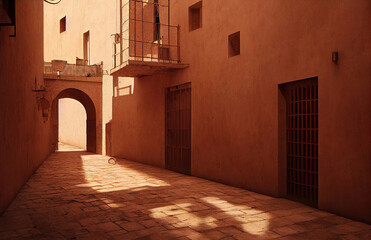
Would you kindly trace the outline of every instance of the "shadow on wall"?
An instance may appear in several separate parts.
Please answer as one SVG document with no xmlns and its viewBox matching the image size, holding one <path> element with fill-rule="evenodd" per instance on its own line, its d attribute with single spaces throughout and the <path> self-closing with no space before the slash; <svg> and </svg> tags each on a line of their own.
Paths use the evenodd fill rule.
<svg viewBox="0 0 371 240">
<path fill-rule="evenodd" d="M 106 142 L 106 155 L 108 156 L 112 156 L 112 150 L 111 137 L 112 121 L 113 120 L 109 121 L 106 125 L 105 132 L 106 130 L 106 136 L 105 134 L 106 138 L 105 140 Z"/>
<path fill-rule="evenodd" d="M 114 98 L 132 95 L 134 94 L 134 79 L 132 78 L 123 78 L 115 76 L 113 78 L 113 96 Z"/>
</svg>

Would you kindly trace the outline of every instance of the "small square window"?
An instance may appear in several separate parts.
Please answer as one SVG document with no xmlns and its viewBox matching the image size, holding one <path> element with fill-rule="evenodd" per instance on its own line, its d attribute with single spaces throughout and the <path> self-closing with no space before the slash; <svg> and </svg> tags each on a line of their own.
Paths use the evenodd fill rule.
<svg viewBox="0 0 371 240">
<path fill-rule="evenodd" d="M 232 56 L 240 55 L 240 32 L 237 32 L 230 35 L 229 34 L 228 41 L 228 51 L 229 57 L 234 57 Z"/>
<path fill-rule="evenodd" d="M 202 27 L 202 1 L 199 2 L 189 7 L 189 31 L 192 31 Z"/>
<path fill-rule="evenodd" d="M 67 31 L 66 30 L 66 16 L 61 19 L 60 20 L 60 33 Z"/>
</svg>

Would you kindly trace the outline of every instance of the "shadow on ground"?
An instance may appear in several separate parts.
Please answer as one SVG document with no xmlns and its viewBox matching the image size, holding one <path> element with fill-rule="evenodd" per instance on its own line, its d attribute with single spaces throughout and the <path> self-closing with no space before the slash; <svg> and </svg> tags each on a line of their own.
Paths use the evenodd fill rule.
<svg viewBox="0 0 371 240">
<path fill-rule="evenodd" d="M 50 156 L 22 189 L 7 211 L 0 218 L 0 239 L 160 239 L 364 239 L 371 239 L 371 225 L 356 222 L 294 202 L 284 199 L 274 198 L 221 184 L 129 161 L 118 159 L 115 165 L 107 163 L 109 158 L 82 152 L 58 152 Z"/>
</svg>

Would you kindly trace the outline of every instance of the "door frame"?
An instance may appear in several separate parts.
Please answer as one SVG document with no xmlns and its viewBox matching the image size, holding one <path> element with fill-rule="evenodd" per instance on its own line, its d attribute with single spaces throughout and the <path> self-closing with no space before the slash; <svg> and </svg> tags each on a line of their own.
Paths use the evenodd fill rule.
<svg viewBox="0 0 371 240">
<path fill-rule="evenodd" d="M 278 85 L 278 195 L 282 197 L 308 205 L 318 208 L 319 192 L 319 156 L 317 155 L 317 193 L 317 200 L 316 205 L 306 201 L 302 201 L 291 197 L 288 193 L 287 184 L 288 179 L 287 170 L 287 150 L 288 146 L 287 141 L 287 103 L 286 96 L 287 86 L 294 84 L 301 84 L 306 85 L 305 82 L 312 81 L 316 81 L 318 89 L 319 83 L 319 79 L 318 76 L 307 78 L 283 83 Z M 319 148 L 319 131 L 318 129 L 317 142 Z M 317 110 L 317 117 L 319 122 L 319 107 Z M 319 97 L 318 90 L 317 94 L 318 104 L 319 102 Z"/>
<path fill-rule="evenodd" d="M 164 120 L 165 125 L 164 127 L 165 133 L 164 138 L 165 136 L 165 169 L 167 169 L 173 171 L 175 170 L 169 168 L 168 166 L 167 155 L 167 147 L 168 143 L 167 130 L 168 119 L 167 118 L 167 103 L 168 91 L 173 88 L 175 88 L 178 90 L 185 88 L 185 89 L 189 88 L 191 96 L 190 97 L 190 117 L 189 115 L 190 121 L 190 130 L 189 128 L 190 134 L 190 151 L 189 168 L 189 172 L 186 173 L 182 172 L 178 172 L 180 173 L 188 175 L 192 175 L 192 83 L 190 82 L 185 82 L 187 83 L 182 83 L 177 85 L 173 85 L 168 87 L 165 87 L 164 92 L 165 90 L 164 99 L 164 112 L 165 122 Z"/>
</svg>

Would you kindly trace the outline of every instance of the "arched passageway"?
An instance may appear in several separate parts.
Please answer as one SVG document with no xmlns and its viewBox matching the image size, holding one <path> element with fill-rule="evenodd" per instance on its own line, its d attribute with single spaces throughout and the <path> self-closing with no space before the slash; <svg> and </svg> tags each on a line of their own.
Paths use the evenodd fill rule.
<svg viewBox="0 0 371 240">
<path fill-rule="evenodd" d="M 59 134 L 58 138 L 60 143 L 58 147 L 58 151 L 60 146 L 64 144 L 75 147 L 77 151 L 78 150 L 87 150 L 86 145 L 86 122 L 87 118 L 86 111 L 83 105 L 78 101 L 74 99 L 68 98 L 58 99 L 59 102 L 58 105 L 59 131 L 58 129 Z"/>
<path fill-rule="evenodd" d="M 58 112 L 59 104 L 59 99 L 70 98 L 79 101 L 84 107 L 86 111 L 87 120 L 86 121 L 86 145 L 87 151 L 95 153 L 97 152 L 97 145 L 96 116 L 96 109 L 92 100 L 87 94 L 80 90 L 72 88 L 68 88 L 60 92 L 54 99 L 52 103 L 51 116 L 52 130 L 52 141 L 55 147 L 57 146 L 59 133 L 58 134 L 59 116 L 58 118 L 59 110 Z"/>
</svg>

